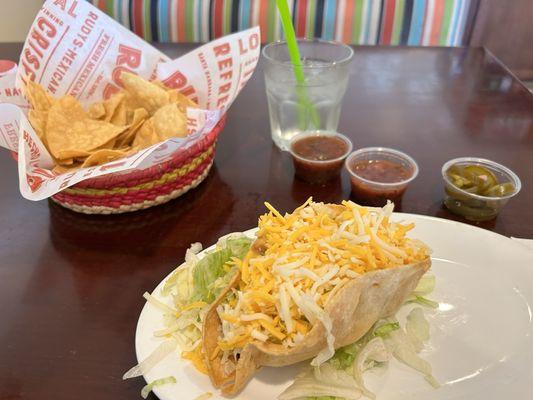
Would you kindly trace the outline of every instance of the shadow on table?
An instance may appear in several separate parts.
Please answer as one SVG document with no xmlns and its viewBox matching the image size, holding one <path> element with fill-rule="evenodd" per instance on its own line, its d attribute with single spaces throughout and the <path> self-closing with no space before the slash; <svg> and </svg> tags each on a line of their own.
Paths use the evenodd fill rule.
<svg viewBox="0 0 533 400">
<path fill-rule="evenodd" d="M 234 193 L 223 180 L 215 165 L 205 181 L 196 188 L 169 203 L 142 211 L 118 215 L 83 215 L 49 202 L 49 226 L 50 239 L 32 259 L 31 274 L 24 283 L 21 306 L 24 310 L 16 321 L 21 328 L 10 326 L 3 336 L 33 349 L 37 334 L 47 346 L 38 346 L 37 357 L 56 367 L 77 371 L 98 362 L 98 354 L 115 354 L 107 364 L 106 376 L 119 381 L 122 373 L 134 364 L 133 340 L 138 316 L 144 302 L 142 293 L 153 289 L 161 280 L 182 262 L 185 249 L 194 241 L 209 242 L 218 232 L 219 224 L 224 225 L 234 206 Z M 32 335 L 20 335 L 22 330 L 32 333 Z M 65 349 L 76 349 L 74 356 Z M 137 381 L 126 385 L 141 385 Z"/>
<path fill-rule="evenodd" d="M 77 213 L 50 202 L 50 231 L 52 243 L 55 249 L 65 257 L 75 256 L 81 252 L 94 251 L 106 253 L 110 255 L 122 254 L 145 256 L 158 252 L 163 248 L 187 248 L 191 241 L 201 241 L 210 236 L 209 232 L 214 229 L 215 222 L 222 225 L 233 207 L 234 197 L 232 190 L 221 178 L 215 165 L 211 172 L 201 185 L 180 197 L 165 204 L 136 212 L 113 215 L 88 215 Z M 79 264 L 85 264 L 82 259 Z"/>
<path fill-rule="evenodd" d="M 299 205 L 303 203 L 311 196 L 313 196 L 313 200 L 317 202 L 334 203 L 339 203 L 344 199 L 343 192 L 342 181 L 340 177 L 333 179 L 333 180 L 323 184 L 310 184 L 303 181 L 296 177 L 294 177 L 291 193 L 293 200 Z"/>
<path fill-rule="evenodd" d="M 74 212 L 50 202 L 50 245 L 43 249 L 26 289 L 28 298 L 37 292 L 45 304 L 57 301 L 65 304 L 64 315 L 74 324 L 86 325 L 105 324 L 108 330 L 131 334 L 134 330 L 138 307 L 143 304 L 142 293 L 153 289 L 166 275 L 183 262 L 185 251 L 192 242 L 208 243 L 219 235 L 219 226 L 224 225 L 234 206 L 234 191 L 222 180 L 215 165 L 205 181 L 196 188 L 171 202 L 142 211 L 118 215 L 85 215 Z"/>
</svg>

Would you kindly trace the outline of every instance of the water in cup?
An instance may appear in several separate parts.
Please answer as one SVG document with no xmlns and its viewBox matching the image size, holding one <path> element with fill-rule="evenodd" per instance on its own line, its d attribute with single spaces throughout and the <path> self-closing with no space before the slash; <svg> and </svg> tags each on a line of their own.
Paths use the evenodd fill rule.
<svg viewBox="0 0 533 400">
<path fill-rule="evenodd" d="M 302 131 L 317 130 L 335 131 L 338 125 L 343 97 L 347 87 L 349 72 L 348 63 L 353 53 L 350 47 L 339 43 L 316 40 L 299 40 L 299 45 L 302 56 L 302 64 L 305 80 L 303 84 L 296 82 L 293 67 L 286 52 L 286 45 L 282 42 L 274 43 L 265 47 L 263 54 L 266 60 L 265 73 L 265 80 L 269 111 L 271 133 L 274 143 L 283 150 L 287 150 L 291 138 Z"/>
<path fill-rule="evenodd" d="M 309 103 L 309 107 L 302 107 L 300 100 L 299 88 L 292 78 L 284 80 L 278 75 L 276 80 L 268 76 L 266 85 L 272 138 L 278 147 L 286 150 L 291 138 L 299 132 L 318 129 L 335 131 L 338 125 L 340 114 L 342 97 L 347 87 L 347 77 L 334 82 L 329 82 L 320 77 L 319 70 L 307 69 L 306 84 L 303 88 L 306 99 Z M 318 61 L 304 60 L 303 67 L 324 66 L 328 64 Z M 311 114 L 311 106 L 315 109 L 320 121 L 319 126 L 314 126 Z"/>
</svg>

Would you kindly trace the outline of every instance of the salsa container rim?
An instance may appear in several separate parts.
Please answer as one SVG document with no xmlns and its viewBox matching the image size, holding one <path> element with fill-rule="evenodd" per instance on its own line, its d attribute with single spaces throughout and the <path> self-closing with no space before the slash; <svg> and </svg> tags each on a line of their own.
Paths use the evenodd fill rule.
<svg viewBox="0 0 533 400">
<path fill-rule="evenodd" d="M 347 171 L 354 177 L 365 183 L 377 186 L 384 189 L 402 186 L 406 185 L 416 178 L 419 172 L 419 168 L 417 162 L 409 155 L 399 150 L 385 147 L 364 147 L 366 148 L 361 148 L 351 153 L 347 158 L 345 164 Z M 389 154 L 394 155 L 402 159 L 411 165 L 412 169 L 410 177 L 401 181 L 393 182 L 380 182 L 367 179 L 362 177 L 353 171 L 350 164 L 353 158 L 368 153 L 374 153 Z"/>
<path fill-rule="evenodd" d="M 289 153 L 295 158 L 301 161 L 322 165 L 331 163 L 335 163 L 341 161 L 345 159 L 349 156 L 353 149 L 353 145 L 350 139 L 346 136 L 338 132 L 330 130 L 314 130 L 310 131 L 306 131 L 299 133 L 291 138 L 288 148 Z M 320 136 L 337 137 L 344 141 L 348 145 L 347 149 L 343 154 L 343 155 L 336 158 L 324 160 L 316 160 L 310 159 L 300 155 L 293 151 L 293 145 L 299 140 L 306 137 L 312 137 L 314 136 Z"/>
<path fill-rule="evenodd" d="M 464 195 L 479 200 L 490 201 L 508 199 L 513 197 L 519 193 L 522 186 L 521 181 L 517 174 L 503 165 L 489 159 L 474 157 L 459 157 L 449 160 L 443 164 L 441 171 L 442 176 L 446 184 L 450 186 L 455 190 Z M 479 165 L 492 167 L 494 169 L 511 177 L 512 182 L 515 186 L 515 191 L 509 194 L 502 196 L 484 196 L 468 192 L 458 187 L 451 182 L 446 173 L 447 171 L 452 165 L 460 163 L 468 163 L 466 162 Z"/>
</svg>

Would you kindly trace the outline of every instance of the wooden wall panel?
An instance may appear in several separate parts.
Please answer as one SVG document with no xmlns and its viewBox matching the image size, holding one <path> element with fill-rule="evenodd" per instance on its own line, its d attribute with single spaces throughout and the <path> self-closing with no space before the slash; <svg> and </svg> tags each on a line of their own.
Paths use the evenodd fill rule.
<svg viewBox="0 0 533 400">
<path fill-rule="evenodd" d="M 470 46 L 484 46 L 492 52 L 520 78 L 524 80 L 533 80 L 533 0 L 480 0 L 470 41 Z"/>
</svg>

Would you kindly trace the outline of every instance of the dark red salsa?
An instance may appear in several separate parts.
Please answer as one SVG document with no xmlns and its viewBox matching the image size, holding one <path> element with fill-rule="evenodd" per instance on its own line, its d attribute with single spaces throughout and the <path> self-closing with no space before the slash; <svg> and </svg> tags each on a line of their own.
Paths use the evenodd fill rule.
<svg viewBox="0 0 533 400">
<path fill-rule="evenodd" d="M 291 146 L 291 150 L 296 176 L 305 181 L 312 183 L 324 183 L 338 177 L 344 163 L 344 159 L 347 155 L 351 147 L 351 145 L 340 137 L 332 135 L 314 135 L 303 137 L 294 141 Z"/>
<path fill-rule="evenodd" d="M 346 142 L 340 138 L 335 136 L 318 135 L 316 136 L 310 136 L 299 139 L 292 144 L 292 151 L 299 156 L 308 160 L 323 161 L 336 159 L 345 155 L 348 149 L 348 146 Z"/>
<path fill-rule="evenodd" d="M 406 184 L 394 185 L 410 178 L 413 171 L 398 163 L 387 160 L 365 160 L 355 162 L 350 165 L 351 171 L 354 175 L 351 176 L 352 192 L 357 201 L 363 205 L 376 206 L 383 206 L 389 200 L 399 204 L 407 186 Z M 361 178 L 371 182 L 366 182 L 360 179 Z M 378 184 L 390 184 L 384 186 Z"/>
<path fill-rule="evenodd" d="M 367 160 L 365 161 L 361 161 L 355 162 L 352 166 L 352 171 L 360 177 L 374 182 L 385 183 L 394 183 L 403 181 L 409 178 L 411 174 L 409 170 L 400 164 L 387 160 Z"/>
</svg>

